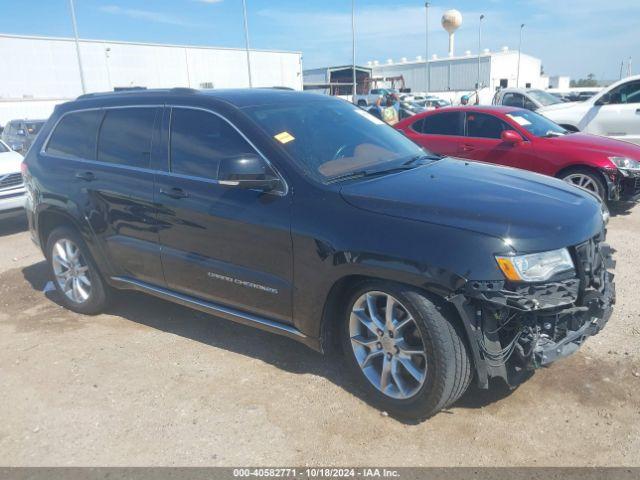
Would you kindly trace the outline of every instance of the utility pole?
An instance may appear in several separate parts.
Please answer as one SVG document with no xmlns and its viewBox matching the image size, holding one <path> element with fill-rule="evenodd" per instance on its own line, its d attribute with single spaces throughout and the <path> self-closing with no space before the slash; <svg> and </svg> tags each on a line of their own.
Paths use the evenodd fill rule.
<svg viewBox="0 0 640 480">
<path fill-rule="evenodd" d="M 86 94 L 86 87 L 80 50 L 76 17 L 74 4 L 74 0 L 69 0 L 72 22 L 74 33 L 76 50 L 77 56 L 77 60 L 79 68 L 81 84 L 83 94 Z"/>
<path fill-rule="evenodd" d="M 425 89 L 426 87 L 425 93 L 428 93 L 430 89 L 430 80 L 429 57 L 429 44 L 428 40 L 429 30 L 429 7 L 432 5 L 428 2 L 425 2 L 425 38 Z"/>
<path fill-rule="evenodd" d="M 477 79 L 476 90 L 480 90 L 481 86 L 480 77 L 481 65 L 482 39 L 482 22 L 486 15 L 481 14 L 479 19 L 478 40 L 478 56 L 477 75 Z"/>
<path fill-rule="evenodd" d="M 249 88 L 253 87 L 251 67 L 250 50 L 249 37 L 248 22 L 247 15 L 246 0 L 242 0 L 243 10 L 244 25 L 245 43 L 247 62 L 248 77 L 249 83 Z"/>
<path fill-rule="evenodd" d="M 525 25 L 523 22 L 520 27 L 520 36 L 518 52 L 517 78 L 516 85 L 517 89 L 519 87 L 520 67 L 521 55 L 522 39 L 522 35 Z"/>
<path fill-rule="evenodd" d="M 632 68 L 632 57 L 630 56 L 628 60 L 627 69 L 627 77 L 629 77 L 631 76 Z"/>
<path fill-rule="evenodd" d="M 355 0 L 352 0 L 352 10 L 351 14 L 352 32 L 352 103 L 356 103 L 357 88 L 356 67 L 356 50 L 355 27 Z"/>
</svg>

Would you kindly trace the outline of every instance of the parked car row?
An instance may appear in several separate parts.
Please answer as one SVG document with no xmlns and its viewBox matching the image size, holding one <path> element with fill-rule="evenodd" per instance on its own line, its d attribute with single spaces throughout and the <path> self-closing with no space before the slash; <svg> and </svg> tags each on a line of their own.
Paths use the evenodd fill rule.
<svg viewBox="0 0 640 480">
<path fill-rule="evenodd" d="M 590 191 L 606 201 L 633 200 L 640 194 L 640 146 L 604 137 L 568 131 L 543 116 L 526 109 L 511 107 L 454 107 L 446 109 L 423 113 L 404 120 L 395 126 L 420 145 L 437 154 L 487 162 L 528 170 L 559 178 Z"/>
<path fill-rule="evenodd" d="M 0 137 L 3 142 L 8 145 L 11 149 L 24 155 L 38 134 L 45 122 L 45 120 L 28 120 L 23 119 L 19 120 L 10 120 L 5 126 Z"/>
<path fill-rule="evenodd" d="M 548 155 L 550 165 L 560 161 L 554 151 L 581 147 L 590 137 L 570 134 L 526 109 L 443 109 L 417 114 L 398 126 L 406 135 L 344 100 L 312 94 L 265 89 L 205 92 L 175 89 L 86 95 L 58 107 L 26 155 L 22 168 L 27 190 L 27 215 L 33 240 L 41 247 L 63 304 L 78 313 L 93 314 L 106 308 L 115 289 L 133 289 L 288 337 L 324 352 L 341 345 L 349 369 L 375 404 L 396 415 L 415 418 L 430 416 L 457 401 L 472 382 L 485 389 L 493 377 L 514 386 L 526 379 L 531 371 L 572 353 L 607 324 L 615 302 L 611 250 L 605 242 L 607 210 L 594 194 L 553 178 L 485 163 L 504 163 L 534 169 L 537 157 Z M 612 183 L 635 165 L 600 159 L 600 170 Z M 486 161 L 471 162 L 451 157 L 465 156 Z M 427 152 L 406 136 L 440 154 Z"/>
<path fill-rule="evenodd" d="M 522 108 L 534 111 L 543 115 L 567 130 L 575 132 L 582 132 L 600 135 L 637 144 L 640 144 L 640 75 L 626 78 L 599 92 L 586 92 L 583 97 L 585 101 L 565 102 L 559 97 L 542 90 L 532 89 L 503 89 L 496 92 L 492 103 L 496 105 Z"/>
</svg>

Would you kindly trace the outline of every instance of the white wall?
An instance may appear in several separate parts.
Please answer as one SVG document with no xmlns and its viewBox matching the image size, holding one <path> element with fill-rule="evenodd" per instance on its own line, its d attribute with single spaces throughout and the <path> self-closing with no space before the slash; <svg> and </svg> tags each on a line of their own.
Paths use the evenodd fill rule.
<svg viewBox="0 0 640 480">
<path fill-rule="evenodd" d="M 53 112 L 55 106 L 66 101 L 61 98 L 56 100 L 32 100 L 0 101 L 0 125 L 4 127 L 8 121 L 15 119 L 47 119 Z"/>
<path fill-rule="evenodd" d="M 528 82 L 531 84 L 531 88 L 546 88 L 545 82 L 540 74 L 541 68 L 541 60 L 525 54 L 521 54 L 520 66 L 519 85 L 517 85 L 518 69 L 518 51 L 508 50 L 494 53 L 491 57 L 491 73 L 490 86 L 493 91 L 500 86 L 500 79 L 508 79 L 508 88 L 513 88 L 517 87 L 524 88 Z"/>
<path fill-rule="evenodd" d="M 185 87 L 200 88 L 201 83 L 210 82 L 216 88 L 240 88 L 249 86 L 245 50 L 237 49 L 140 44 L 86 40 L 81 40 L 80 47 L 87 92 L 108 91 L 114 87 L 143 86 L 150 88 Z M 82 93 L 75 44 L 71 39 L 54 39 L 0 35 L 0 57 L 5 66 L 0 77 L 0 98 L 8 99 L 35 98 L 74 98 Z M 283 52 L 251 50 L 253 86 L 284 86 L 302 90 L 302 77 L 301 54 L 297 52 Z"/>
</svg>

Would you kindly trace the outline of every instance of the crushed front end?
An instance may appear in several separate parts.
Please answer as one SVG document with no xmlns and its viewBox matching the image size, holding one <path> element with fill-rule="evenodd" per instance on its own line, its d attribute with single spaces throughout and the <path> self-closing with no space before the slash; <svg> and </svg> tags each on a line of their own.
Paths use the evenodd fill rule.
<svg viewBox="0 0 640 480">
<path fill-rule="evenodd" d="M 517 385 L 535 369 L 549 364 L 576 351 L 588 337 L 596 334 L 605 326 L 611 315 L 615 301 L 615 285 L 610 271 L 615 265 L 612 255 L 615 251 L 603 241 L 605 233 L 599 235 L 570 249 L 576 269 L 544 283 L 527 284 L 504 281 L 472 281 L 467 283 L 463 292 L 450 298 L 463 319 L 475 360 L 479 386 L 487 388 L 489 378 L 502 377 L 511 387 Z"/>
</svg>

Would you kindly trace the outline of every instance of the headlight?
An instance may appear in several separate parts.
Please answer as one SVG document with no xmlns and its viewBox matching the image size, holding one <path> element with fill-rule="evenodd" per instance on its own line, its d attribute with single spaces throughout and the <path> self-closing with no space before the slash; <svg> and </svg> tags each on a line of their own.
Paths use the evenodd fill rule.
<svg viewBox="0 0 640 480">
<path fill-rule="evenodd" d="M 566 248 L 545 252 L 515 256 L 496 256 L 496 259 L 503 273 L 507 279 L 514 281 L 538 282 L 547 280 L 556 274 L 573 269 L 574 265 L 571 256 Z"/>
<path fill-rule="evenodd" d="M 636 160 L 626 157 L 622 157 L 614 156 L 609 158 L 609 160 L 616 165 L 619 169 L 623 170 L 634 171 L 640 171 L 640 162 Z"/>
</svg>

